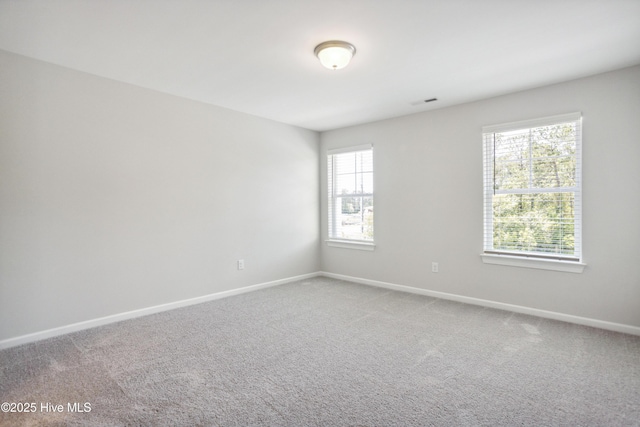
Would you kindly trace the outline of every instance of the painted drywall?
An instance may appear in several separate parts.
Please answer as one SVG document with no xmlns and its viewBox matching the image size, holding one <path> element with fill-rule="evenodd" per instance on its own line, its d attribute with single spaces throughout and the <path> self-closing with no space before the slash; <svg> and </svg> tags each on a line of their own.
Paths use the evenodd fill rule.
<svg viewBox="0 0 640 427">
<path fill-rule="evenodd" d="M 111 315 L 317 271 L 319 266 L 318 133 L 155 92 L 0 51 L 0 340 Z M 245 259 L 245 271 L 236 270 L 237 259 Z"/>
<path fill-rule="evenodd" d="M 326 203 L 326 149 L 369 143 L 374 144 L 375 186 L 375 252 L 321 246 L 321 267 L 323 271 L 367 279 L 634 326 L 640 326 L 640 160 L 640 66 L 448 108 L 321 133 L 321 240 L 327 236 Z M 483 264 L 480 255 L 482 248 L 482 126 L 548 116 L 577 111 L 583 114 L 583 252 L 587 268 L 580 274 Z M 439 262 L 439 273 L 431 273 L 431 262 Z"/>
</svg>

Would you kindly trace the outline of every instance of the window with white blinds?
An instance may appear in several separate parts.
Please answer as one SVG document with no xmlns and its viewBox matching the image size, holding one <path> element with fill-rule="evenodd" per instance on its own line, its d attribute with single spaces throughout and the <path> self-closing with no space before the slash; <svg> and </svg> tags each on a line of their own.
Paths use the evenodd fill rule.
<svg viewBox="0 0 640 427">
<path fill-rule="evenodd" d="M 374 239 L 373 214 L 373 149 L 371 145 L 367 145 L 328 151 L 327 164 L 328 168 L 328 221 L 329 239 L 372 243 Z"/>
<path fill-rule="evenodd" d="M 575 113 L 521 122 L 483 127 L 484 153 L 484 254 L 511 255 L 554 260 L 581 262 L 582 252 L 581 220 L 582 216 L 581 171 L 581 113 Z"/>
</svg>

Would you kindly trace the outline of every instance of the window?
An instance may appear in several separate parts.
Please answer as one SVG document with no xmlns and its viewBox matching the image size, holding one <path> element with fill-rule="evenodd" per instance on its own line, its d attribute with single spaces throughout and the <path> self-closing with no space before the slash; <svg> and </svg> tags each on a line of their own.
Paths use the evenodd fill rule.
<svg viewBox="0 0 640 427">
<path fill-rule="evenodd" d="M 361 249 L 371 248 L 374 239 L 373 212 L 373 149 L 371 145 L 366 145 L 328 151 L 327 165 L 328 187 L 328 216 L 329 244 L 333 246 L 342 246 L 337 241 L 355 244 L 354 248 L 359 245 Z"/>
<path fill-rule="evenodd" d="M 575 113 L 522 122 L 483 127 L 484 153 L 484 254 L 495 257 L 485 258 L 485 262 L 572 271 L 571 269 L 557 268 L 558 262 L 581 264 L 581 114 Z M 529 265 L 507 262 L 496 262 L 496 256 L 543 261 Z"/>
</svg>

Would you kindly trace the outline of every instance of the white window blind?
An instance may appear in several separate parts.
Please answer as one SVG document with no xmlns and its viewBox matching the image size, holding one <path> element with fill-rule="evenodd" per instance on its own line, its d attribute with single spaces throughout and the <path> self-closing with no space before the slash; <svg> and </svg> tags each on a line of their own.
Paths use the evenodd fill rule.
<svg viewBox="0 0 640 427">
<path fill-rule="evenodd" d="M 575 113 L 520 122 L 483 127 L 484 154 L 484 254 L 512 255 L 580 262 L 582 257 L 581 223 L 582 219 L 581 168 L 581 113 Z"/>
<path fill-rule="evenodd" d="M 328 225 L 330 239 L 369 242 L 373 242 L 373 149 L 371 145 L 366 145 L 328 151 L 327 161 L 328 169 Z"/>
</svg>

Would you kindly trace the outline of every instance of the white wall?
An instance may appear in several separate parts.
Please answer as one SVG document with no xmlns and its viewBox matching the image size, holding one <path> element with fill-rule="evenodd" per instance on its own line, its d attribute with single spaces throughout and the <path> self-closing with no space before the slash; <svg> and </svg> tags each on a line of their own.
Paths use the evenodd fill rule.
<svg viewBox="0 0 640 427">
<path fill-rule="evenodd" d="M 318 133 L 108 80 L 0 51 L 0 340 L 119 313 L 317 271 L 319 266 Z M 246 270 L 236 271 L 236 259 L 246 260 Z"/>
<path fill-rule="evenodd" d="M 640 81 L 640 66 L 587 78 L 453 107 L 328 132 L 321 134 L 321 240 L 327 235 L 326 206 L 326 149 L 373 143 L 375 160 L 375 252 L 369 252 L 322 246 L 322 271 L 516 305 L 640 327 Z M 567 273 L 483 264 L 480 257 L 482 249 L 482 126 L 553 115 L 576 111 L 583 113 L 583 165 L 584 259 L 588 265 L 582 274 Z M 431 273 L 431 261 L 439 262 L 440 273 Z"/>
<path fill-rule="evenodd" d="M 0 341 L 105 316 L 313 272 L 318 270 L 636 326 L 640 326 L 640 165 L 640 66 L 629 69 L 440 110 L 318 134 L 314 132 L 100 78 L 0 51 Z M 582 111 L 584 119 L 584 251 L 587 267 L 582 275 L 483 264 L 479 256 L 482 248 L 482 126 L 568 112 Z M 376 251 L 368 252 L 321 246 L 318 241 L 326 236 L 326 148 L 374 143 L 376 174 Z M 237 272 L 235 260 L 245 258 L 247 270 Z M 430 261 L 440 262 L 440 273 L 430 273 Z"/>
</svg>

